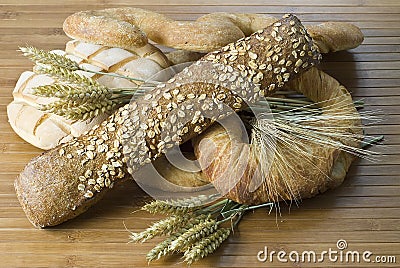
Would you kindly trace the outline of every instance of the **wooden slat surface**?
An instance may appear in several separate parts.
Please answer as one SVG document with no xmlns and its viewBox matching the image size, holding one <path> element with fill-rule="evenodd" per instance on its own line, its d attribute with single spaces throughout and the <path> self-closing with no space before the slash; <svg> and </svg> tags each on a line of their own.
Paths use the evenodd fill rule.
<svg viewBox="0 0 400 268">
<path fill-rule="evenodd" d="M 152 1 L 144 0 L 77 0 L 65 1 L 43 0 L 0 0 L 0 239 L 0 267 L 146 267 L 145 254 L 155 243 L 147 243 L 138 245 L 128 244 L 128 233 L 125 229 L 124 224 L 131 230 L 138 231 L 157 218 L 141 212 L 131 214 L 149 198 L 131 182 L 117 186 L 116 190 L 82 216 L 57 227 L 45 230 L 37 230 L 31 226 L 20 207 L 13 190 L 13 180 L 29 160 L 41 152 L 18 137 L 7 123 L 6 106 L 12 100 L 11 92 L 21 72 L 32 68 L 31 63 L 16 52 L 18 46 L 28 44 L 47 49 L 62 49 L 68 38 L 62 33 L 62 23 L 69 14 L 81 10 L 125 6 L 136 6 L 158 11 L 177 19 L 192 20 L 205 13 L 218 11 L 241 12 L 257 12 L 279 16 L 289 12 L 295 13 L 306 23 L 319 23 L 327 20 L 352 22 L 363 30 L 365 37 L 363 45 L 348 52 L 342 52 L 326 56 L 321 67 L 349 88 L 356 99 L 363 98 L 366 104 L 366 110 L 379 110 L 385 115 L 383 121 L 366 128 L 366 134 L 386 136 L 385 141 L 372 150 L 383 152 L 380 160 L 372 163 L 365 160 L 359 160 L 355 162 L 342 186 L 315 198 L 303 201 L 298 207 L 281 204 L 281 215 L 269 214 L 263 209 L 247 215 L 233 236 L 213 255 L 193 266 L 198 267 L 333 267 L 341 264 L 327 261 L 320 263 L 259 263 L 255 255 L 266 246 L 273 250 L 299 251 L 310 250 L 321 252 L 330 248 L 336 249 L 337 239 L 346 239 L 350 250 L 371 251 L 376 255 L 394 255 L 397 259 L 397 264 L 356 263 L 341 265 L 345 267 L 400 267 L 400 70 L 400 1 L 396 0 L 286 0 L 252 0 L 248 1 L 222 0 L 189 1 L 181 0 Z M 153 263 L 149 267 L 185 266 L 180 258 L 172 256 L 163 261 Z"/>
</svg>

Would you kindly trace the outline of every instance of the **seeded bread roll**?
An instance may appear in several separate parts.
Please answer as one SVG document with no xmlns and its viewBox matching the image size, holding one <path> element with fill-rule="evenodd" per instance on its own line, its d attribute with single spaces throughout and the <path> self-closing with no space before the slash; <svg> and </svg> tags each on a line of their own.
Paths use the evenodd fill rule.
<svg viewBox="0 0 400 268">
<path fill-rule="evenodd" d="M 98 127 L 94 128 L 87 133 L 34 159 L 17 178 L 15 184 L 17 195 L 29 219 L 35 226 L 44 227 L 58 224 L 81 213 L 98 200 L 113 184 L 123 180 L 127 172 L 134 174 L 142 166 L 151 162 L 161 156 L 170 148 L 194 137 L 210 126 L 214 121 L 245 107 L 245 102 L 254 103 L 261 96 L 270 95 L 277 89 L 282 87 L 291 79 L 317 63 L 321 56 L 300 21 L 294 15 L 286 15 L 283 19 L 267 28 L 207 55 L 175 76 L 167 82 L 159 84 L 156 88 L 133 102 L 119 109 Z"/>
<path fill-rule="evenodd" d="M 147 44 L 147 37 L 157 43 L 169 47 L 191 51 L 202 52 L 210 52 L 239 39 L 247 36 L 270 25 L 279 19 L 261 14 L 241 13 L 231 13 L 219 12 L 207 14 L 200 17 L 195 21 L 175 21 L 162 14 L 138 8 L 125 7 L 77 12 L 66 19 L 63 26 L 64 32 L 70 37 L 88 42 L 130 49 L 136 49 Z M 308 27 L 309 33 L 323 53 L 338 51 L 357 47 L 363 40 L 363 35 L 358 27 L 348 23 L 340 22 L 330 22 Z"/>
</svg>

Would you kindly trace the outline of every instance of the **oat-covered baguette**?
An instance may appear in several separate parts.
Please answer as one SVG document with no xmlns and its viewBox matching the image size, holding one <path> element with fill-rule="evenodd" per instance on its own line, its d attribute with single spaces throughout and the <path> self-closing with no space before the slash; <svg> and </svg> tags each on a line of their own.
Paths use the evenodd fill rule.
<svg viewBox="0 0 400 268">
<path fill-rule="evenodd" d="M 172 147 L 194 137 L 206 129 L 216 120 L 245 107 L 244 101 L 254 102 L 261 96 L 270 95 L 277 89 L 283 87 L 289 80 L 319 62 L 320 55 L 300 21 L 294 15 L 286 15 L 283 19 L 268 27 L 255 33 L 249 37 L 237 41 L 207 55 L 169 80 L 130 104 L 119 109 L 98 127 L 64 145 L 56 148 L 32 160 L 16 180 L 15 185 L 18 197 L 29 219 L 34 225 L 42 227 L 56 225 L 81 213 L 97 200 L 115 183 L 123 179 L 126 172 L 134 173 L 142 166 L 156 159 Z"/>
<path fill-rule="evenodd" d="M 63 26 L 65 33 L 73 38 L 83 40 L 88 42 L 102 44 L 129 49 L 136 49 L 147 44 L 147 37 L 157 43 L 173 48 L 201 52 L 209 52 L 249 35 L 256 31 L 264 28 L 277 21 L 277 18 L 260 14 L 242 13 L 230 13 L 220 12 L 207 14 L 194 21 L 176 21 L 158 13 L 138 8 L 124 7 L 90 11 L 77 12 L 66 19 Z M 351 24 L 342 22 L 329 22 L 314 26 L 308 26 L 308 32 L 324 53 L 353 48 L 362 43 L 363 35 L 359 28 Z"/>
<path fill-rule="evenodd" d="M 58 100 L 55 98 L 39 97 L 34 95 L 33 92 L 35 87 L 52 84 L 56 81 L 49 76 L 44 74 L 37 74 L 31 71 L 27 71 L 22 73 L 16 84 L 13 94 L 14 99 L 7 107 L 7 112 L 10 124 L 16 133 L 22 138 L 33 145 L 42 149 L 50 149 L 75 137 L 79 136 L 84 132 L 89 130 L 94 126 L 102 122 L 109 115 L 105 114 L 101 114 L 95 117 L 84 121 L 72 120 L 50 113 L 45 112 L 39 109 L 38 105 L 49 103 Z M 75 40 L 67 42 L 65 51 L 57 50 L 51 51 L 67 57 L 75 61 L 86 69 L 95 71 L 110 72 L 137 78 L 142 79 L 147 79 L 162 70 L 167 61 L 164 54 L 155 49 L 150 49 L 145 54 L 143 50 L 140 55 L 120 48 L 111 48 L 98 45 L 90 44 Z M 101 84 L 110 88 L 120 88 L 138 87 L 137 83 L 121 78 L 104 75 L 78 71 L 82 75 L 90 77 L 96 80 Z M 149 44 L 148 48 L 153 47 Z"/>
</svg>

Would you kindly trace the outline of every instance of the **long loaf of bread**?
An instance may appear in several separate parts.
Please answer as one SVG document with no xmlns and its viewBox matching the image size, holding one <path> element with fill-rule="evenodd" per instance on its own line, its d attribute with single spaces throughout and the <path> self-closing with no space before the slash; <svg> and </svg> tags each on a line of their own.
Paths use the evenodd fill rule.
<svg viewBox="0 0 400 268">
<path fill-rule="evenodd" d="M 278 20 L 277 18 L 261 14 L 215 12 L 200 17 L 195 21 L 176 21 L 159 13 L 138 8 L 126 7 L 100 10 L 81 11 L 71 15 L 65 21 L 63 27 L 65 33 L 73 38 L 88 42 L 130 49 L 135 49 L 148 43 L 147 37 L 157 43 L 169 47 L 191 51 L 204 52 L 209 52 L 249 35 L 270 25 Z M 323 53 L 339 51 L 356 47 L 362 43 L 363 35 L 359 28 L 354 25 L 343 22 L 327 22 L 317 25 L 307 26 L 308 32 Z"/>
<path fill-rule="evenodd" d="M 160 84 L 153 90 L 136 101 L 119 109 L 99 126 L 95 127 L 87 133 L 32 160 L 14 182 L 18 198 L 28 218 L 35 226 L 44 227 L 58 224 L 81 213 L 98 200 L 117 182 L 126 178 L 127 171 L 132 174 L 145 164 L 156 159 L 170 148 L 196 136 L 210 126 L 214 121 L 246 106 L 245 102 L 254 102 L 261 96 L 270 95 L 277 89 L 282 87 L 292 78 L 319 62 L 320 55 L 300 21 L 294 15 L 288 15 L 274 24 L 247 37 L 207 55 L 165 83 Z"/>
</svg>

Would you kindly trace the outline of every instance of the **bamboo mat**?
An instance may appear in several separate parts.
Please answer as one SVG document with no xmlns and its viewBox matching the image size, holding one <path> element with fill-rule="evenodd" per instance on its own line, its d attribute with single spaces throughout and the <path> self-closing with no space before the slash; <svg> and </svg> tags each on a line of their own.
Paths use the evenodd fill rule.
<svg viewBox="0 0 400 268">
<path fill-rule="evenodd" d="M 386 115 L 384 121 L 366 129 L 367 134 L 385 135 L 385 142 L 373 148 L 383 153 L 379 162 L 357 161 L 352 167 L 344 184 L 336 190 L 328 192 L 313 199 L 305 200 L 297 207 L 293 205 L 290 209 L 283 204 L 281 215 L 269 214 L 264 209 L 248 213 L 233 236 L 213 255 L 193 266 L 198 267 L 372 267 L 400 267 L 400 261 L 400 80 L 400 0 L 306 0 L 302 1 L 256 0 L 251 1 L 217 0 L 191 1 L 179 0 L 154 1 L 144 0 L 85 0 L 58 1 L 44 0 L 0 0 L 0 242 L 0 267 L 146 267 L 145 254 L 155 243 L 127 244 L 128 234 L 123 225 L 134 231 L 140 231 L 156 218 L 140 212 L 132 214 L 147 198 L 132 182 L 118 186 L 113 193 L 83 215 L 55 228 L 38 230 L 31 226 L 18 203 L 13 187 L 13 180 L 29 160 L 41 152 L 14 135 L 7 121 L 6 106 L 12 100 L 11 92 L 21 72 L 32 68 L 31 63 L 16 51 L 19 46 L 27 44 L 46 49 L 62 49 L 68 38 L 63 34 L 62 23 L 69 14 L 81 10 L 110 7 L 135 6 L 161 12 L 177 19 L 193 19 L 203 14 L 216 11 L 269 13 L 278 16 L 291 12 L 296 14 L 306 23 L 317 23 L 329 20 L 351 22 L 362 28 L 366 38 L 362 46 L 347 52 L 342 52 L 326 56 L 322 68 L 346 86 L 356 99 L 364 98 L 367 110 L 381 109 Z M 301 251 L 310 250 L 321 252 L 330 248 L 337 250 L 336 244 L 339 239 L 347 240 L 348 249 L 361 252 L 368 250 L 374 255 L 395 256 L 398 264 L 367 263 L 363 262 L 352 264 L 326 261 L 322 263 L 284 263 L 277 261 L 261 263 L 257 259 L 257 253 L 267 246 L 269 250 Z M 164 261 L 152 263 L 149 267 L 185 266 L 178 257 L 170 257 Z"/>
</svg>

